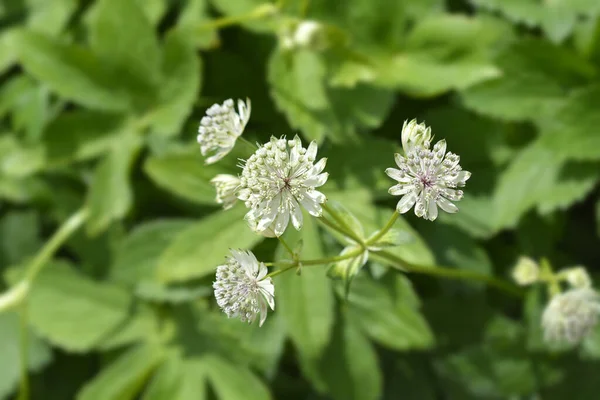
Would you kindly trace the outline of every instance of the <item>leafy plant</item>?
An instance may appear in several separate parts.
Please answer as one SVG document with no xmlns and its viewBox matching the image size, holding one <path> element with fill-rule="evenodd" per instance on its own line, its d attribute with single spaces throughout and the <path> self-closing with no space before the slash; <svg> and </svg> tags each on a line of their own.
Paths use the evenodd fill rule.
<svg viewBox="0 0 600 400">
<path fill-rule="evenodd" d="M 328 2 L 321 0 L 145 0 L 7 0 L 0 5 L 0 267 L 3 278 L 0 312 L 0 398 L 81 399 L 267 399 L 271 398 L 396 399 L 597 398 L 600 339 L 597 298 L 592 286 L 598 261 L 600 153 L 598 123 L 600 48 L 598 1 L 430 0 Z M 303 186 L 316 202 L 278 225 L 224 177 L 252 179 L 244 170 L 259 145 L 299 135 L 296 143 L 284 142 L 286 157 L 301 146 L 313 156 L 306 165 L 314 166 L 324 156 L 328 163 Z M 460 159 L 460 166 L 473 174 L 466 184 L 458 213 L 436 213 L 402 197 L 412 193 L 398 173 L 412 149 L 434 150 L 442 138 Z M 227 264 L 229 249 L 252 251 L 274 288 L 275 312 L 270 311 L 262 327 L 226 317 L 215 300 L 216 271 Z M 200 122 L 212 105 L 239 98 L 252 100 L 246 113 L 236 109 L 241 129 L 218 162 L 205 164 L 212 153 L 196 144 Z M 281 241 L 256 234 L 271 227 Z M 255 211 L 248 227 L 246 201 Z M 218 205 L 241 198 L 226 211 Z M 253 191 L 255 182 L 239 182 Z M 285 190 L 296 184 L 283 180 Z"/>
</svg>

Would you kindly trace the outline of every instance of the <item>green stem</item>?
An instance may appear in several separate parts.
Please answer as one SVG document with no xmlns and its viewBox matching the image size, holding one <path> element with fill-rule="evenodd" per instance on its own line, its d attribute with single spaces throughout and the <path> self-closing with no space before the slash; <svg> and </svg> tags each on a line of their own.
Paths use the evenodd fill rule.
<svg viewBox="0 0 600 400">
<path fill-rule="evenodd" d="M 436 266 L 423 266 L 410 263 L 396 256 L 385 251 L 375 251 L 370 254 L 385 261 L 390 265 L 402 271 L 424 274 L 458 280 L 476 281 L 481 282 L 493 287 L 513 296 L 522 297 L 523 293 L 520 289 L 509 283 L 498 279 L 492 276 L 472 271 Z"/>
<path fill-rule="evenodd" d="M 46 243 L 30 264 L 25 274 L 24 281 L 30 287 L 39 273 L 65 241 L 87 220 L 88 213 L 86 209 L 82 208 L 69 217 Z M 27 297 L 21 302 L 20 319 L 20 355 L 21 373 L 20 388 L 18 400 L 29 400 L 28 355 L 29 348 L 27 305 Z"/>
<path fill-rule="evenodd" d="M 377 242 L 382 237 L 392 228 L 398 218 L 400 214 L 396 211 L 394 211 L 394 212 L 387 223 L 382 230 L 381 230 L 374 236 L 367 241 L 367 245 L 373 244 Z"/>
<path fill-rule="evenodd" d="M 554 271 L 550 263 L 545 257 L 540 260 L 540 275 L 539 280 L 547 284 L 548 296 L 551 298 L 561 293 L 560 279 L 558 275 Z"/>
<path fill-rule="evenodd" d="M 54 254 L 67 239 L 86 221 L 88 214 L 87 209 L 82 208 L 70 216 L 60 227 L 43 247 L 33 260 L 29 266 L 24 279 L 31 284 L 35 278 Z"/>
<path fill-rule="evenodd" d="M 17 400 L 28 400 L 30 391 L 29 388 L 28 362 L 29 358 L 29 346 L 28 327 L 27 304 L 26 298 L 20 305 L 19 320 L 19 337 L 20 359 L 20 376 L 21 374 L 19 392 Z"/>
<path fill-rule="evenodd" d="M 334 224 L 330 221 L 323 215 L 319 218 L 324 224 L 344 235 L 350 238 L 358 244 L 364 246 L 363 240 L 356 235 L 348 225 L 345 220 L 325 203 L 323 203 L 322 207 L 334 220 L 338 225 Z"/>
<path fill-rule="evenodd" d="M 285 261 L 281 261 L 271 262 L 265 263 L 266 266 L 270 266 L 285 265 L 285 267 L 281 269 L 269 273 L 266 277 L 273 277 L 278 275 L 291 269 L 295 268 L 299 266 L 312 266 L 325 264 L 329 264 L 333 262 L 341 261 L 353 258 L 361 254 L 363 250 L 361 249 L 342 255 L 334 256 L 326 258 L 307 260 Z"/>
<path fill-rule="evenodd" d="M 267 3 L 259 6 L 253 10 L 245 14 L 238 15 L 219 18 L 198 26 L 196 28 L 196 33 L 201 34 L 205 31 L 217 29 L 253 20 L 262 18 L 273 14 L 278 11 L 277 5 Z"/>
<path fill-rule="evenodd" d="M 277 238 L 279 241 L 290 255 L 292 258 L 296 258 L 296 256 L 293 250 L 292 249 L 281 236 L 277 237 Z"/>
</svg>

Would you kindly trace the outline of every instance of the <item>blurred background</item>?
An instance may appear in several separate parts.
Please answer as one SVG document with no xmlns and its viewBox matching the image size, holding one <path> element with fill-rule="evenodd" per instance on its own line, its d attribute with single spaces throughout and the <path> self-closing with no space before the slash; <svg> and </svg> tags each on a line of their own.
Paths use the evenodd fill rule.
<svg viewBox="0 0 600 400">
<path fill-rule="evenodd" d="M 541 340 L 540 313 L 547 299 L 543 288 L 529 288 L 521 299 L 478 284 L 402 274 L 370 262 L 353 281 L 348 300 L 322 267 L 305 268 L 300 276 L 285 274 L 275 279 L 277 308 L 262 328 L 227 319 L 213 303 L 211 283 L 229 248 L 251 249 L 265 262 L 281 256 L 276 241 L 255 236 L 244 223 L 242 203 L 224 213 L 215 202 L 210 179 L 218 173 L 238 173 L 237 158 L 249 155 L 241 144 L 221 163 L 205 166 L 195 139 L 200 118 L 211 104 L 246 97 L 252 100 L 252 116 L 243 137 L 262 143 L 272 135 L 297 135 L 320 142 L 319 154 L 328 157 L 329 180 L 323 190 L 330 199 L 343 202 L 370 231 L 383 226 L 398 199 L 386 194 L 393 182 L 384 173 L 399 148 L 403 120 L 417 118 L 431 126 L 436 139 L 446 138 L 449 150 L 460 155 L 463 168 L 472 172 L 457 214 L 440 216 L 434 223 L 417 219 L 411 211 L 397 222 L 413 239 L 393 252 L 415 263 L 470 270 L 508 280 L 517 257 L 546 258 L 556 269 L 582 264 L 594 275 L 600 258 L 598 181 L 600 177 L 600 0 L 281 0 L 271 3 L 247 0 L 0 0 L 0 268 L 3 291 L 16 284 L 36 253 L 68 217 L 84 206 L 89 214 L 84 226 L 69 236 L 35 280 L 27 299 L 27 313 L 18 308 L 0 315 L 0 399 L 17 398 L 21 366 L 29 372 L 30 399 L 126 400 L 399 399 L 599 399 L 600 329 L 574 350 L 556 352 Z M 337 254 L 341 247 L 309 219 L 300 233 L 288 231 L 289 241 L 303 239 L 306 258 Z"/>
</svg>

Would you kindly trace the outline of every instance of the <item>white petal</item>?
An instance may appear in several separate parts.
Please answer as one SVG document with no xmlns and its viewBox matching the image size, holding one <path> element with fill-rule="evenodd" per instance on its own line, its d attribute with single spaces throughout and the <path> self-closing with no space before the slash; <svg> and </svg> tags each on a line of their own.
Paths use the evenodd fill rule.
<svg viewBox="0 0 600 400">
<path fill-rule="evenodd" d="M 405 195 L 401 198 L 397 204 L 396 208 L 398 212 L 398 213 L 402 214 L 405 213 L 411 209 L 415 203 L 417 199 L 417 193 L 414 191 Z"/>
<path fill-rule="evenodd" d="M 455 179 L 453 179 L 454 183 L 455 183 L 460 186 L 464 186 L 465 182 L 471 177 L 471 173 L 468 171 L 461 171 Z"/>
<path fill-rule="evenodd" d="M 326 165 L 327 161 L 327 158 L 322 158 L 313 166 L 309 174 L 310 175 L 317 175 L 321 173 L 324 169 Z"/>
<path fill-rule="evenodd" d="M 428 202 L 428 206 L 427 217 L 430 221 L 434 221 L 438 216 L 438 209 L 436 203 L 437 202 L 432 199 L 431 198 Z"/>
<path fill-rule="evenodd" d="M 307 186 L 312 187 L 319 187 L 326 183 L 327 180 L 329 175 L 328 173 L 323 173 L 308 179 L 303 183 Z"/>
<path fill-rule="evenodd" d="M 209 157 L 205 160 L 205 164 L 212 164 L 218 161 L 224 157 L 231 149 L 232 148 L 221 148 L 213 155 Z"/>
<path fill-rule="evenodd" d="M 274 229 L 274 231 L 277 236 L 281 236 L 285 231 L 289 222 L 290 216 L 290 214 L 288 210 L 287 210 L 280 212 L 275 220 Z"/>
<path fill-rule="evenodd" d="M 406 158 L 399 154 L 400 153 L 395 153 L 394 158 L 396 163 L 398 167 L 402 168 L 405 164 L 406 166 Z"/>
<path fill-rule="evenodd" d="M 300 202 L 310 215 L 317 217 L 320 217 L 322 214 L 322 209 L 319 203 L 310 197 L 308 196 L 304 196 L 300 201 Z"/>
<path fill-rule="evenodd" d="M 303 216 L 302 211 L 298 203 L 295 199 L 292 201 L 293 209 L 292 207 L 291 217 L 292 223 L 296 230 L 300 230 L 302 228 L 303 222 Z"/>
<path fill-rule="evenodd" d="M 447 146 L 446 141 L 443 139 L 434 144 L 433 151 L 438 159 L 442 159 L 445 154 Z"/>
<path fill-rule="evenodd" d="M 410 192 L 411 191 L 415 190 L 415 186 L 411 184 L 399 183 L 399 184 L 392 186 L 388 191 L 391 195 L 400 196 L 398 195 L 403 195 Z"/>
<path fill-rule="evenodd" d="M 261 280 L 267 275 L 268 271 L 268 270 L 264 263 L 261 262 L 259 265 L 259 271 L 257 276 L 256 277 L 257 280 Z"/>
<path fill-rule="evenodd" d="M 395 180 L 400 182 L 407 183 L 410 181 L 410 177 L 405 173 L 400 170 L 393 168 L 388 168 L 384 171 L 389 177 Z"/>
<path fill-rule="evenodd" d="M 306 191 L 306 195 L 320 204 L 324 203 L 327 199 L 325 195 L 319 191 L 315 190 L 308 190 L 310 191 Z"/>
<path fill-rule="evenodd" d="M 446 212 L 451 213 L 455 213 L 459 210 L 458 209 L 455 205 L 448 200 L 440 196 L 437 200 L 437 205 L 441 208 Z"/>
<path fill-rule="evenodd" d="M 265 301 L 259 301 L 260 307 L 260 312 L 259 310 L 260 315 L 259 326 L 260 327 L 263 325 L 266 319 L 268 311 L 267 310 L 267 305 Z"/>
<path fill-rule="evenodd" d="M 318 148 L 316 141 L 312 141 L 309 146 L 307 150 L 306 155 L 309 160 L 314 161 L 316 158 L 316 156 Z"/>
</svg>

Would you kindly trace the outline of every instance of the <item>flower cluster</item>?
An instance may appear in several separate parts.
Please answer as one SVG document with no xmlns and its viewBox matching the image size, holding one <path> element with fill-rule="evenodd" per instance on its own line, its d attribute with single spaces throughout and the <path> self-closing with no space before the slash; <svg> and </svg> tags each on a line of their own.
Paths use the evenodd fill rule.
<svg viewBox="0 0 600 400">
<path fill-rule="evenodd" d="M 326 158 L 317 159 L 318 145 L 313 141 L 305 148 L 298 136 L 289 140 L 272 136 L 266 144 L 259 145 L 254 153 L 240 164 L 242 170 L 239 176 L 218 173 L 211 181 L 216 190 L 216 201 L 227 210 L 241 200 L 249 210 L 244 217 L 252 230 L 266 237 L 281 237 L 290 223 L 299 231 L 303 225 L 304 209 L 310 216 L 321 217 L 327 197 L 318 189 L 328 181 L 328 173 L 324 171 L 327 162 Z M 463 193 L 456 188 L 464 186 L 471 174 L 459 167 L 459 156 L 446 152 L 446 143 L 442 139 L 431 148 L 431 129 L 413 120 L 404 124 L 401 137 L 405 155 L 396 154 L 398 169 L 390 168 L 385 172 L 399 183 L 389 189 L 392 195 L 403 195 L 397 206 L 398 213 L 404 213 L 414 206 L 416 216 L 436 220 L 439 207 L 448 212 L 456 212 L 457 208 L 451 201 L 461 200 Z M 258 318 L 261 326 L 264 322 L 269 308 L 274 309 L 274 287 L 265 264 L 258 261 L 251 251 L 231 250 L 231 255 L 223 265 L 218 266 L 213 286 L 217 304 L 228 317 L 237 317 L 243 321 L 252 322 Z M 207 164 L 215 163 L 231 151 L 248 123 L 251 109 L 249 100 L 245 103 L 238 99 L 236 113 L 233 100 L 229 99 L 222 103 L 211 106 L 201 120 L 197 139 Z M 309 20 L 297 25 L 294 38 L 296 45 L 307 46 L 323 27 Z M 392 241 L 393 230 L 376 235 L 378 240 L 368 249 L 379 250 L 379 246 Z M 367 260 L 369 251 L 360 252 L 360 268 Z"/>
<path fill-rule="evenodd" d="M 263 324 L 266 318 L 268 306 L 274 310 L 274 288 L 271 278 L 267 277 L 267 269 L 264 263 L 259 263 L 252 252 L 238 250 L 231 250 L 231 254 L 226 263 L 217 267 L 216 280 L 213 285 L 216 301 L 220 308 L 225 312 L 228 317 L 239 317 L 242 321 L 251 323 L 260 315 L 259 326 Z"/>
<path fill-rule="evenodd" d="M 600 297 L 594 290 L 585 288 L 579 289 L 571 289 L 563 293 L 554 296 L 545 309 L 542 316 L 542 325 L 544 332 L 545 339 L 550 342 L 554 342 L 572 344 L 578 343 L 589 334 L 596 325 L 600 314 Z"/>
<path fill-rule="evenodd" d="M 311 215 L 317 217 L 321 216 L 322 212 L 321 204 L 326 201 L 326 196 L 314 188 L 322 186 L 327 180 L 329 174 L 323 173 L 326 163 L 325 157 L 315 163 L 317 152 L 317 142 L 311 142 L 307 149 L 303 147 L 300 139 L 297 135 L 293 140 L 279 139 L 272 137 L 270 141 L 260 148 L 246 161 L 242 171 L 240 187 L 237 193 L 239 199 L 243 200 L 250 210 L 245 217 L 258 233 L 270 230 L 277 236 L 282 235 L 291 220 L 293 226 L 298 230 L 302 227 L 303 219 L 301 205 Z"/>
<path fill-rule="evenodd" d="M 389 193 L 393 195 L 402 196 L 396 207 L 397 211 L 402 214 L 407 212 L 414 206 L 414 211 L 417 216 L 433 221 L 438 217 L 438 207 L 449 213 L 455 213 L 459 209 L 451 202 L 461 200 L 463 196 L 463 191 L 456 188 L 465 186 L 466 181 L 470 178 L 471 173 L 463 170 L 459 164 L 460 156 L 450 152 L 446 153 L 446 140 L 440 140 L 430 150 L 430 129 L 422 125 L 417 125 L 415 120 L 404 124 L 402 135 L 402 140 L 406 156 L 395 154 L 395 160 L 398 168 L 386 168 L 386 174 L 399 183 L 389 188 Z"/>
<path fill-rule="evenodd" d="M 208 156 L 205 162 L 209 164 L 217 162 L 232 150 L 238 137 L 242 134 L 245 127 L 249 119 L 251 110 L 251 104 L 249 100 L 245 103 L 241 100 L 238 100 L 238 112 L 236 113 L 234 109 L 234 103 L 232 99 L 228 99 L 222 105 L 214 104 L 206 111 L 206 115 L 201 120 L 197 140 L 200 145 L 202 156 Z"/>
</svg>

